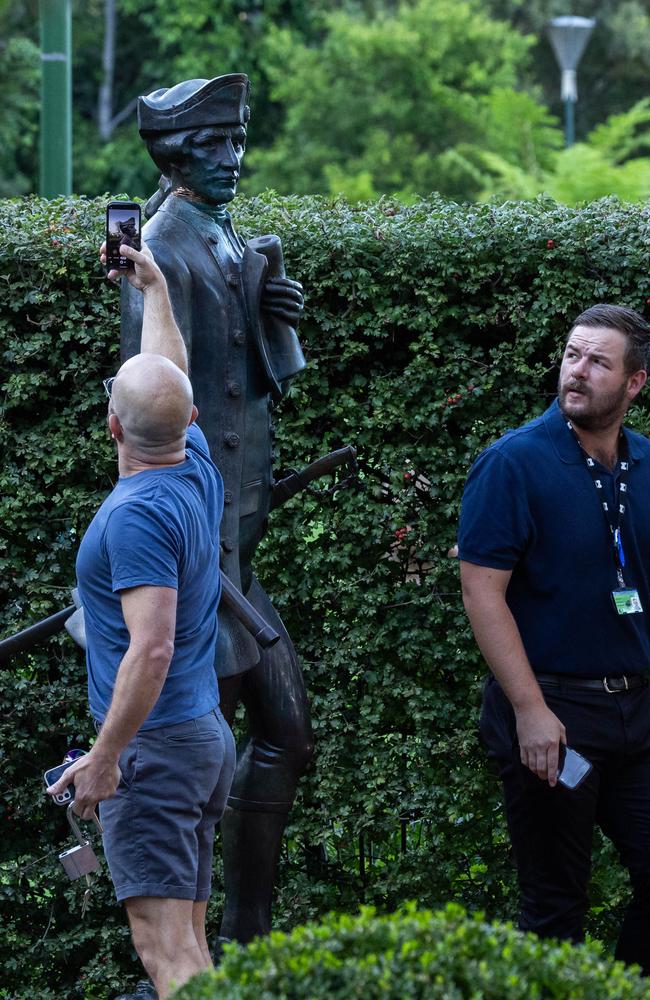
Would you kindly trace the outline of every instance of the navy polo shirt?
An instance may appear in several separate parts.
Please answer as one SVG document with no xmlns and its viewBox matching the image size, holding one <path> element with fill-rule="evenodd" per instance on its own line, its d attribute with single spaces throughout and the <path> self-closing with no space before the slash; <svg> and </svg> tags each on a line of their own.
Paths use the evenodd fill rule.
<svg viewBox="0 0 650 1000">
<path fill-rule="evenodd" d="M 642 614 L 617 615 L 610 592 L 618 586 L 610 529 L 583 454 L 556 401 L 542 416 L 507 434 L 481 454 L 470 471 L 463 496 L 458 543 L 461 561 L 513 572 L 505 595 L 518 627 L 534 672 L 600 677 L 642 673 L 650 669 L 650 440 L 626 429 L 630 466 L 627 476 L 626 510 L 620 525 L 626 564 L 624 571 L 626 587 L 637 589 L 644 610 Z M 595 467 L 614 517 L 618 476 L 596 463 Z"/>
</svg>

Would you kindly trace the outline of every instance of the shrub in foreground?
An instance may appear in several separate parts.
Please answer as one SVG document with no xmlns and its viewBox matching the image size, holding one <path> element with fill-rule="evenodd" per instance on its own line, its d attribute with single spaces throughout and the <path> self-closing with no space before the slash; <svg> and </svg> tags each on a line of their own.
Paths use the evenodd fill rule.
<svg viewBox="0 0 650 1000">
<path fill-rule="evenodd" d="M 411 903 L 391 916 L 378 916 L 373 908 L 364 908 L 358 916 L 331 914 L 322 921 L 298 927 L 290 934 L 273 933 L 269 938 L 255 940 L 245 948 L 230 945 L 218 970 L 199 976 L 175 994 L 175 1000 L 346 1000 L 355 998 L 391 1000 L 532 1000 L 539 998 L 563 1000 L 625 1000 L 650 997 L 650 987 L 629 967 L 603 959 L 600 947 L 593 943 L 579 946 L 542 940 L 516 930 L 509 924 L 486 923 L 481 915 L 471 916 L 454 903 L 435 913 L 418 909 Z"/>
</svg>

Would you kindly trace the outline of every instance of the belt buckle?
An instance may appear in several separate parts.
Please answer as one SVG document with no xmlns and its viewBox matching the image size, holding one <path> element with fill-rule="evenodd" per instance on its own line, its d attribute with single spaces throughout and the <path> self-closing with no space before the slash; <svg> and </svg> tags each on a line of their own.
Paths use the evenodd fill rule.
<svg viewBox="0 0 650 1000">
<path fill-rule="evenodd" d="M 622 677 L 616 679 L 623 681 L 623 687 L 610 688 L 607 677 L 603 678 L 602 681 L 604 689 L 607 693 L 612 694 L 617 693 L 622 690 L 629 690 L 629 684 L 626 675 L 622 675 Z"/>
</svg>

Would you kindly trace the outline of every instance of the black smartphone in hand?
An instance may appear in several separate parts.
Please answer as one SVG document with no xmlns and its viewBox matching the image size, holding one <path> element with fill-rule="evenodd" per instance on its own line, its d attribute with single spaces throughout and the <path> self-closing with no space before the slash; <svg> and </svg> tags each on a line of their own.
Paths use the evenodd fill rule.
<svg viewBox="0 0 650 1000">
<path fill-rule="evenodd" d="M 46 771 L 44 775 L 44 782 L 47 788 L 56 783 L 66 770 L 75 761 L 68 761 Z M 74 784 L 70 783 L 63 791 L 56 794 L 52 797 L 54 802 L 59 805 L 66 805 L 74 799 L 75 793 L 75 789 Z"/>
<path fill-rule="evenodd" d="M 558 781 L 568 789 L 573 790 L 579 787 L 586 778 L 593 768 L 593 765 L 584 757 L 576 751 L 566 746 L 562 746 L 561 753 L 560 767 L 558 773 Z"/>
<path fill-rule="evenodd" d="M 124 270 L 134 265 L 127 258 L 120 255 L 119 250 L 120 246 L 125 244 L 139 250 L 141 249 L 141 212 L 140 207 L 137 203 L 128 201 L 111 201 L 106 207 L 106 264 L 107 270 L 118 269 Z"/>
</svg>

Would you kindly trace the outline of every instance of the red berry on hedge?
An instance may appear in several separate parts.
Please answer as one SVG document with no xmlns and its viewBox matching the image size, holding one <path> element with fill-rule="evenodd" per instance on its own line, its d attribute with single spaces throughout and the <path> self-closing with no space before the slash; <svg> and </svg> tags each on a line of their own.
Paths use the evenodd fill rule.
<svg viewBox="0 0 650 1000">
<path fill-rule="evenodd" d="M 553 249 L 555 245 L 554 242 L 554 240 L 550 239 L 547 242 L 547 248 L 549 249 Z"/>
</svg>

